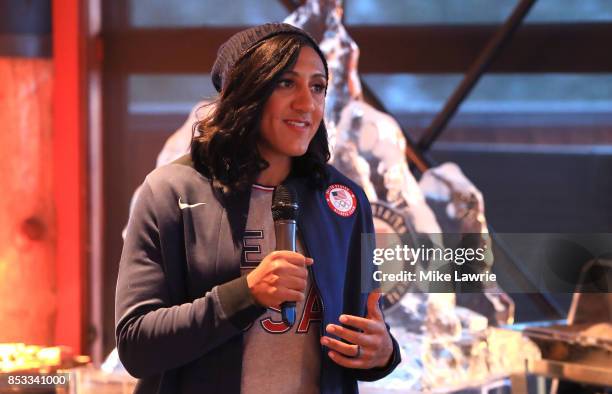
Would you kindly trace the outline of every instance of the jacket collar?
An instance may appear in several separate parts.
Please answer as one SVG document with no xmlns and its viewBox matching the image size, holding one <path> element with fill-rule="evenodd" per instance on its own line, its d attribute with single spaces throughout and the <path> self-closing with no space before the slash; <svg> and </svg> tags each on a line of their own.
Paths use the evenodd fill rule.
<svg viewBox="0 0 612 394">
<path fill-rule="evenodd" d="M 215 196 L 225 208 L 232 236 L 232 240 L 236 249 L 241 249 L 242 241 L 246 226 L 248 215 L 251 192 L 251 187 L 244 191 L 238 191 L 231 194 L 225 194 L 219 189 L 213 187 Z"/>
</svg>

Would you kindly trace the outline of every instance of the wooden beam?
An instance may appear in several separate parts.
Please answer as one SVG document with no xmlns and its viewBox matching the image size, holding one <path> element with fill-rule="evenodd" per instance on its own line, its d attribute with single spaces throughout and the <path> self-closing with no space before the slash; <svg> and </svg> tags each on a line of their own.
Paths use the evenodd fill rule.
<svg viewBox="0 0 612 394">
<path fill-rule="evenodd" d="M 53 35 L 54 86 L 53 101 L 53 157 L 54 187 L 57 227 L 57 249 L 56 254 L 57 274 L 58 311 L 56 321 L 55 344 L 70 346 L 75 352 L 80 353 L 84 350 L 85 331 L 86 273 L 85 259 L 86 215 L 86 145 L 85 135 L 87 106 L 86 105 L 86 88 L 83 76 L 82 18 L 81 13 L 83 4 L 81 0 L 57 0 L 53 2 L 52 14 L 54 30 Z"/>
<path fill-rule="evenodd" d="M 360 72 L 397 73 L 405 72 L 414 73 L 465 73 L 469 67 L 496 31 L 499 26 L 424 26 L 418 27 L 359 28 L 351 31 L 353 37 L 360 47 L 362 55 L 360 63 Z M 612 35 L 612 24 L 539 24 L 521 26 L 509 43 L 489 69 L 490 72 L 612 72 L 612 53 L 606 49 L 606 43 Z"/>
<path fill-rule="evenodd" d="M 464 73 L 497 29 L 498 25 L 442 26 L 348 26 L 349 32 L 361 49 L 360 73 Z M 608 51 L 609 39 L 612 35 L 612 24 L 579 23 L 575 24 L 529 24 L 521 27 L 505 50 L 491 66 L 490 72 L 523 72 L 528 73 L 551 72 L 612 72 L 612 51 Z M 218 47 L 233 34 L 245 27 L 201 28 L 123 30 L 106 33 L 103 38 L 107 49 L 105 56 L 106 65 L 112 70 L 134 73 L 206 73 L 211 69 Z"/>
</svg>

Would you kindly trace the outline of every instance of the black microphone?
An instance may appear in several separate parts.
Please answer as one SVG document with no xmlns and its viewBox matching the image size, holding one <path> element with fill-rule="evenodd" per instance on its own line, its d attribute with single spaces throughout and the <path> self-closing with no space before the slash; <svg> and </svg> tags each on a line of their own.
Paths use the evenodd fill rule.
<svg viewBox="0 0 612 394">
<path fill-rule="evenodd" d="M 299 206 L 296 192 L 292 186 L 284 184 L 280 184 L 274 191 L 271 209 L 275 227 L 276 250 L 283 250 L 296 251 L 296 229 Z M 296 321 L 296 302 L 290 301 L 281 303 L 281 313 L 283 322 L 291 328 Z"/>
</svg>

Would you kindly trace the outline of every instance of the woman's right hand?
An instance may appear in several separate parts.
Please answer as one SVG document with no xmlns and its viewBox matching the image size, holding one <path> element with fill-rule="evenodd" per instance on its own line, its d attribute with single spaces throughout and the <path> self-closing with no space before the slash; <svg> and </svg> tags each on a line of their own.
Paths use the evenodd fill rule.
<svg viewBox="0 0 612 394">
<path fill-rule="evenodd" d="M 269 307 L 279 308 L 282 303 L 288 301 L 303 301 L 307 282 L 308 272 L 306 267 L 313 264 L 313 259 L 291 251 L 274 251 L 266 256 L 259 264 L 256 268 L 247 275 L 247 281 L 249 289 L 256 302 L 262 306 Z"/>
</svg>

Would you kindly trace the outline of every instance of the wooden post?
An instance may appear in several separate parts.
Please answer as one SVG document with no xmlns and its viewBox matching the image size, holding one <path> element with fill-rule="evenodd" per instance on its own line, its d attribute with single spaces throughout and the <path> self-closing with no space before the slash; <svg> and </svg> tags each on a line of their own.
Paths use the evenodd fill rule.
<svg viewBox="0 0 612 394">
<path fill-rule="evenodd" d="M 0 135 L 0 319 L 0 342 L 25 342 L 29 344 L 50 345 L 54 343 L 55 323 L 58 313 L 58 304 L 55 256 L 57 235 L 55 222 L 53 198 L 53 161 L 51 117 L 51 106 L 53 67 L 51 59 L 8 56 L 1 56 L 0 61 L 0 124 L 2 128 Z"/>
<path fill-rule="evenodd" d="M 52 4 L 53 32 L 54 89 L 53 94 L 53 150 L 54 186 L 57 226 L 57 290 L 58 310 L 56 322 L 55 343 L 69 346 L 79 353 L 84 350 L 85 336 L 85 316 L 87 272 L 85 268 L 86 213 L 85 204 L 87 195 L 86 162 L 87 92 L 85 80 L 85 44 L 83 8 L 84 0 L 54 0 Z"/>
</svg>

